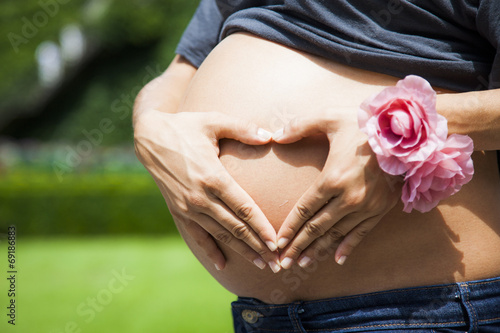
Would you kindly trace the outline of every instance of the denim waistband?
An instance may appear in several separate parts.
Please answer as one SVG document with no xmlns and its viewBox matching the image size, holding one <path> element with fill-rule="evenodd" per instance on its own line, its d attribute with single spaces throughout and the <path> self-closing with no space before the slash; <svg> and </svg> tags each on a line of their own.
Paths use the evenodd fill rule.
<svg viewBox="0 0 500 333">
<path fill-rule="evenodd" d="M 500 277 L 489 279 L 440 285 L 400 289 L 343 297 L 310 301 L 301 301 L 285 304 L 267 304 L 252 298 L 239 297 L 232 305 L 235 333 L 252 332 L 314 332 L 318 333 L 337 332 L 350 332 L 388 330 L 396 330 L 455 327 L 462 331 L 477 332 L 480 325 L 498 323 L 500 333 Z"/>
</svg>

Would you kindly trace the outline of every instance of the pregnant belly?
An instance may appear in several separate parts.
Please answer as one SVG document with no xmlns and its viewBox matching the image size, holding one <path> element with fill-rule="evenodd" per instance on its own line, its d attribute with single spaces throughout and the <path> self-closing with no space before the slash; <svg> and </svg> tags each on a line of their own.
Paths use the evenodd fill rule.
<svg viewBox="0 0 500 333">
<path fill-rule="evenodd" d="M 227 267 L 222 271 L 216 271 L 204 252 L 186 235 L 182 235 L 195 255 L 212 275 L 227 289 L 240 296 L 254 297 L 269 303 L 278 303 L 334 297 L 396 288 L 482 278 L 500 275 L 500 199 L 498 174 L 494 154 L 474 153 L 476 173 L 472 182 L 465 186 L 461 192 L 447 200 L 429 213 L 402 214 L 402 205 L 398 204 L 361 243 L 343 266 L 338 266 L 330 253 L 321 254 L 315 263 L 305 270 L 297 267 L 275 274 L 268 268 L 261 271 L 224 245 L 219 244 L 227 259 Z M 299 52 L 247 34 L 239 33 L 225 38 L 212 52 L 198 70 L 187 92 L 180 111 L 216 111 L 243 117 L 270 131 L 275 131 L 296 116 L 321 112 L 327 108 L 348 107 L 355 113 L 359 104 L 368 96 L 397 81 L 392 77 L 352 68 Z M 220 159 L 233 177 L 254 199 L 277 231 L 295 203 L 320 173 L 328 153 L 328 142 L 325 137 L 315 136 L 290 145 L 249 146 L 230 140 L 222 140 Z"/>
</svg>

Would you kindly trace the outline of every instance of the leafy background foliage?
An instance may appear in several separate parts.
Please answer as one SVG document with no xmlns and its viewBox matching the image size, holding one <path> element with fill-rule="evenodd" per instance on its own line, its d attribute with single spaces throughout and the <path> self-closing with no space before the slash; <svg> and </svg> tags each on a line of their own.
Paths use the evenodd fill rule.
<svg viewBox="0 0 500 333">
<path fill-rule="evenodd" d="M 0 227 L 13 223 L 19 224 L 19 232 L 28 235 L 50 234 L 54 235 L 117 234 L 129 233 L 138 234 L 177 233 L 163 199 L 152 179 L 135 158 L 133 148 L 131 117 L 133 100 L 141 87 L 164 70 L 173 57 L 176 45 L 197 5 L 198 0 L 136 0 L 130 1 L 96 0 L 64 0 L 18 1 L 9 0 L 0 2 L 0 51 L 0 100 Z M 85 54 L 79 64 L 65 64 L 63 78 L 56 86 L 44 87 L 39 81 L 35 54 L 41 42 L 50 41 L 59 44 L 62 29 L 69 24 L 79 27 L 84 34 L 87 46 Z M 103 118 L 107 120 L 111 130 L 107 132 L 101 131 Z M 89 133 L 95 133 L 90 146 L 83 141 L 90 142 Z"/>
</svg>

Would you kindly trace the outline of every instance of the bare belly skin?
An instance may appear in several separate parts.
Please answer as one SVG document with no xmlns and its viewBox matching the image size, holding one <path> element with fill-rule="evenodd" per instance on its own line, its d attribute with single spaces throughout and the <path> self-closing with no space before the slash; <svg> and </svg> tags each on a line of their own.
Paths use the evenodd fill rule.
<svg viewBox="0 0 500 333">
<path fill-rule="evenodd" d="M 227 260 L 227 267 L 218 272 L 195 242 L 180 231 L 190 249 L 217 281 L 236 295 L 257 298 L 268 303 L 283 303 L 298 300 L 312 300 L 399 288 L 487 278 L 500 275 L 500 181 L 494 152 L 474 152 L 475 173 L 473 180 L 457 194 L 444 201 L 435 209 L 428 213 L 403 213 L 401 203 L 394 208 L 361 243 L 343 266 L 336 265 L 331 254 L 326 253 L 307 269 L 295 267 L 275 274 L 268 268 L 262 271 L 220 243 Z M 302 53 L 247 34 L 239 33 L 225 38 L 212 52 L 199 69 L 189 87 L 181 107 L 181 111 L 217 111 L 244 117 L 273 132 L 297 115 L 319 112 L 325 108 L 352 106 L 354 113 L 365 98 L 396 82 L 396 78 L 349 67 L 317 57 Z M 237 181 L 254 199 L 277 231 L 297 200 L 320 173 L 328 153 L 328 141 L 322 137 L 312 137 L 290 145 L 269 144 L 265 146 L 252 147 L 230 140 L 221 141 L 221 161 Z"/>
</svg>

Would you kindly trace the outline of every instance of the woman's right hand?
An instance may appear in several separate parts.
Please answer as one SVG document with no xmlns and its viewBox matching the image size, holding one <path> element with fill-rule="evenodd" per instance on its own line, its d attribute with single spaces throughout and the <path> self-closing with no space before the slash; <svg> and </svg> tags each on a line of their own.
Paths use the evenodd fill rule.
<svg viewBox="0 0 500 333">
<path fill-rule="evenodd" d="M 218 270 L 225 268 L 225 259 L 215 240 L 226 245 L 263 270 L 267 262 L 273 271 L 279 271 L 279 257 L 276 251 L 276 232 L 255 202 L 235 181 L 221 163 L 219 159 L 219 139 L 226 138 L 234 139 L 250 145 L 262 145 L 271 141 L 270 133 L 245 120 L 216 112 L 200 112 L 164 113 L 151 108 L 140 113 L 135 122 L 134 135 L 136 155 L 153 177 L 161 192 L 173 217 L 178 222 L 178 227 L 182 228 L 203 248 Z"/>
</svg>

